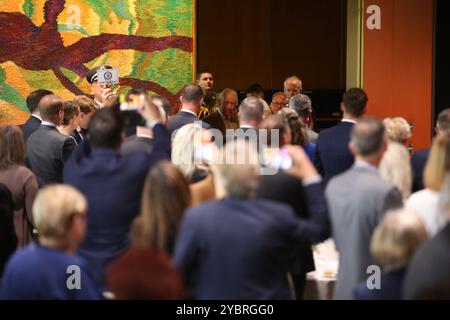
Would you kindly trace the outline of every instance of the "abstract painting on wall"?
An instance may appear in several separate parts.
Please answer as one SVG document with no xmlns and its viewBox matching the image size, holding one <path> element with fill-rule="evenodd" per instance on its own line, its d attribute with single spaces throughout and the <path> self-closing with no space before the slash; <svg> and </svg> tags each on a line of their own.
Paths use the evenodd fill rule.
<svg viewBox="0 0 450 320">
<path fill-rule="evenodd" d="M 85 77 L 88 70 L 97 65 L 106 64 L 119 69 L 120 79 L 119 93 L 126 93 L 132 86 L 142 88 L 154 93 L 166 96 L 175 107 L 183 85 L 192 81 L 194 57 L 194 28 L 195 0 L 9 0 L 0 0 L 0 124 L 22 124 L 30 116 L 26 104 L 26 96 L 35 89 L 48 89 L 65 99 L 71 99 L 76 95 L 91 94 L 90 86 Z"/>
</svg>

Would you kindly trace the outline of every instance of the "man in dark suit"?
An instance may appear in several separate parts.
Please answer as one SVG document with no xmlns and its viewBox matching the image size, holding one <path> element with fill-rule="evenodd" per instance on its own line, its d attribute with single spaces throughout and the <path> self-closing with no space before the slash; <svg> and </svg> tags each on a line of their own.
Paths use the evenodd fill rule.
<svg viewBox="0 0 450 320">
<path fill-rule="evenodd" d="M 330 180 L 326 189 L 326 196 L 329 207 L 330 218 L 332 226 L 332 234 L 339 256 L 339 272 L 334 294 L 334 299 L 353 299 L 353 290 L 358 283 L 368 279 L 367 268 L 374 264 L 369 248 L 373 232 L 386 212 L 391 209 L 396 209 L 403 206 L 402 196 L 397 188 L 381 179 L 378 172 L 379 164 L 387 147 L 384 127 L 382 122 L 374 118 L 367 118 L 358 122 L 352 129 L 350 148 L 355 157 L 355 163 L 350 169 Z"/>
<path fill-rule="evenodd" d="M 42 120 L 40 115 L 38 106 L 40 101 L 44 96 L 53 94 L 51 91 L 39 89 L 34 91 L 28 96 L 26 100 L 27 106 L 31 114 L 30 118 L 21 126 L 23 132 L 25 143 L 30 135 L 40 127 Z"/>
<path fill-rule="evenodd" d="M 289 207 L 269 200 L 253 199 L 259 181 L 258 166 L 249 161 L 245 164 L 236 164 L 232 156 L 245 154 L 250 159 L 258 159 L 253 148 L 245 140 L 227 142 L 221 155 L 226 164 L 216 166 L 226 194 L 224 199 L 211 202 L 189 209 L 184 216 L 176 244 L 173 257 L 174 263 L 188 280 L 195 271 L 197 278 L 196 299 L 291 299 L 293 296 L 289 289 L 287 275 L 292 256 L 298 242 L 303 240 L 315 242 L 321 241 L 328 236 L 327 212 L 325 200 L 318 191 L 311 208 L 312 214 L 310 220 L 300 220 Z M 312 178 L 318 175 L 315 169 L 301 149 L 293 146 L 291 153 L 296 165 L 294 169 L 295 174 L 304 179 Z M 320 183 L 316 183 L 314 192 L 321 188 Z"/>
<path fill-rule="evenodd" d="M 119 153 L 123 132 L 123 121 L 118 102 L 113 106 L 98 110 L 94 113 L 89 126 L 89 140 L 84 140 L 69 159 L 64 169 L 64 182 L 74 186 L 86 196 L 89 206 L 88 227 L 85 239 L 79 249 L 79 254 L 88 261 L 96 273 L 96 280 L 102 285 L 104 272 L 107 264 L 121 253 L 128 247 L 130 226 L 133 220 L 139 212 L 142 191 L 147 172 L 157 162 L 164 159 L 170 159 L 170 139 L 166 129 L 161 123 L 162 117 L 159 111 L 149 98 L 146 97 L 144 117 L 147 121 L 149 127 L 153 128 L 153 152 L 149 154 L 141 152 L 123 156 Z"/>
<path fill-rule="evenodd" d="M 63 168 L 66 161 L 76 146 L 74 139 L 59 132 L 56 127 L 61 124 L 64 115 L 63 106 L 63 102 L 57 95 L 46 95 L 40 100 L 39 107 L 40 114 L 43 120 L 40 127 L 27 139 L 27 157 L 30 168 L 36 175 L 40 187 L 52 183 L 62 183 Z"/>
<path fill-rule="evenodd" d="M 211 114 L 207 117 L 202 120 L 209 124 L 211 128 L 219 130 L 222 133 L 223 137 L 226 137 L 226 129 L 236 129 L 238 125 L 237 120 L 237 115 L 238 97 L 237 92 L 231 89 L 225 88 L 219 95 L 218 99 L 219 105 L 219 109 Z"/>
<path fill-rule="evenodd" d="M 321 180 L 308 181 L 300 179 L 297 177 L 289 174 L 283 170 L 279 170 L 275 175 L 263 175 L 261 182 L 257 191 L 257 197 L 262 198 L 269 199 L 289 205 L 294 211 L 297 217 L 305 219 L 310 217 L 309 203 L 315 204 L 317 197 L 324 198 L 323 190 L 315 185 Z M 314 264 L 313 255 L 310 242 L 299 242 L 298 249 L 293 254 L 295 259 L 292 263 L 289 270 L 291 274 L 297 299 L 301 300 L 303 296 L 307 273 L 314 270 Z M 260 130 L 268 130 L 268 136 L 271 136 L 271 130 L 278 130 L 279 134 L 279 140 L 275 146 L 270 140 L 270 147 L 274 149 L 283 147 L 291 144 L 291 138 L 288 125 L 281 115 L 273 115 L 263 121 L 260 126 Z"/>
<path fill-rule="evenodd" d="M 182 105 L 181 110 L 176 114 L 169 119 L 168 126 L 169 133 L 172 135 L 178 129 L 187 124 L 193 123 L 196 121 L 200 121 L 197 115 L 201 107 L 204 95 L 202 88 L 198 85 L 187 85 L 183 90 L 180 98 Z M 208 129 L 210 126 L 202 121 L 202 126 Z"/>
<path fill-rule="evenodd" d="M 341 109 L 343 113 L 343 118 L 340 124 L 323 131 L 319 135 L 318 140 L 316 145 L 314 162 L 317 169 L 324 179 L 325 186 L 332 177 L 345 171 L 351 167 L 355 159 L 348 148 L 351 131 L 355 123 L 362 118 L 366 110 L 366 105 L 368 101 L 368 97 L 362 89 L 356 88 L 352 88 L 343 94 L 343 100 L 341 104 Z"/>
<path fill-rule="evenodd" d="M 80 110 L 79 127 L 74 130 L 70 135 L 76 140 L 77 144 L 80 144 L 82 140 L 87 139 L 87 130 L 89 125 L 90 119 L 95 111 L 97 110 L 96 104 L 93 100 L 86 96 L 76 96 L 73 101 L 75 103 L 79 106 Z"/>
<path fill-rule="evenodd" d="M 424 188 L 423 175 L 424 170 L 426 163 L 428 159 L 430 148 L 426 148 L 417 152 L 412 155 L 411 162 L 412 167 L 413 171 L 413 192 L 419 191 Z M 443 110 L 439 113 L 436 125 L 435 130 L 436 135 L 444 134 L 448 134 L 450 131 L 450 108 L 448 108 Z"/>
</svg>

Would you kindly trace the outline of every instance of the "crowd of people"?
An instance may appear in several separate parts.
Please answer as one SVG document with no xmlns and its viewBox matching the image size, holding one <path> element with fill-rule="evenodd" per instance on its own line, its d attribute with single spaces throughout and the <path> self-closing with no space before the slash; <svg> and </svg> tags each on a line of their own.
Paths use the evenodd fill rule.
<svg viewBox="0 0 450 320">
<path fill-rule="evenodd" d="M 443 110 L 437 120 L 435 136 L 431 148 L 411 154 L 407 148 L 411 133 L 410 125 L 401 116 L 379 120 L 365 115 L 369 98 L 362 88 L 351 88 L 343 94 L 341 105 L 343 120 L 335 126 L 320 132 L 314 130 L 315 113 L 311 99 L 302 93 L 303 83 L 296 75 L 286 78 L 283 90 L 274 94 L 269 104 L 265 102 L 263 88 L 257 84 L 249 85 L 246 98 L 239 102 L 237 91 L 229 88 L 215 93 L 213 73 L 200 71 L 195 84 L 187 84 L 182 91 L 179 106 L 171 106 L 165 98 L 134 87 L 122 100 L 109 86 L 97 83 L 97 71 L 110 66 L 99 66 L 89 71 L 85 78 L 91 85 L 93 96 L 78 96 L 67 102 L 48 90 L 36 90 L 27 97 L 31 117 L 21 126 L 0 126 L 0 299 L 303 299 L 307 273 L 315 269 L 311 246 L 332 238 L 339 253 L 339 267 L 334 299 L 401 299 L 450 298 L 450 122 L 450 109 Z M 379 278 L 370 284 L 373 268 L 380 270 Z"/>
</svg>

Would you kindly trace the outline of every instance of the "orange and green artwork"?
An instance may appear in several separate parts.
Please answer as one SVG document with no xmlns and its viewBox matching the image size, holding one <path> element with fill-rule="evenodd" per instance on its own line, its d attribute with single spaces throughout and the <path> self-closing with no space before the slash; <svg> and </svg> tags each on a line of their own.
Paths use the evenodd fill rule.
<svg viewBox="0 0 450 320">
<path fill-rule="evenodd" d="M 119 93 L 125 93 L 132 87 L 142 88 L 154 93 L 166 96 L 173 105 L 177 105 L 180 91 L 185 84 L 191 82 L 194 57 L 193 19 L 194 15 L 194 0 L 13 0 L 0 0 L 0 124 L 22 124 L 29 116 L 25 98 L 35 89 L 48 89 L 65 99 L 71 99 L 76 95 L 91 94 L 90 86 L 85 77 L 88 70 L 97 65 L 106 64 L 119 69 L 120 79 Z"/>
</svg>

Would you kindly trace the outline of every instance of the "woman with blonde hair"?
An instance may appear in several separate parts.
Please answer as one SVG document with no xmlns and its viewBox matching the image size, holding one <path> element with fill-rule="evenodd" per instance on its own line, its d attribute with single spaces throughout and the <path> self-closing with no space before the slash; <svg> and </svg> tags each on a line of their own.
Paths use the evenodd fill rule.
<svg viewBox="0 0 450 320">
<path fill-rule="evenodd" d="M 411 129 L 409 124 L 404 118 L 400 117 L 394 117 L 390 118 L 384 118 L 383 122 L 385 126 L 388 140 L 399 143 L 399 144 L 406 145 L 407 141 L 411 138 Z"/>
<path fill-rule="evenodd" d="M 402 194 L 404 201 L 410 196 L 412 187 L 412 169 L 408 152 L 404 146 L 396 142 L 389 142 L 388 147 L 381 160 L 379 167 L 379 171 L 382 179 L 397 187 Z"/>
<path fill-rule="evenodd" d="M 192 195 L 192 204 L 195 205 L 211 200 L 215 199 L 216 195 L 212 168 L 209 164 L 217 152 L 217 148 L 215 144 L 211 142 L 211 136 L 208 131 L 204 129 L 199 125 L 194 123 L 185 125 L 178 129 L 172 142 L 172 153 L 171 155 L 172 163 L 178 167 L 189 182 Z"/>
<path fill-rule="evenodd" d="M 357 286 L 354 293 L 357 300 L 401 300 L 403 295 L 402 291 L 406 270 L 416 251 L 427 238 L 426 230 L 414 211 L 403 209 L 391 211 L 385 215 L 373 234 L 370 247 L 371 253 L 373 257 L 384 269 L 378 282 L 379 286 L 376 290 L 371 290 L 367 285 L 367 280 Z M 377 281 L 373 284 L 377 286 Z"/>
<path fill-rule="evenodd" d="M 145 182 L 142 196 L 140 214 L 133 223 L 132 230 L 132 245 L 145 248 L 148 247 L 165 251 L 170 254 L 172 251 L 181 221 L 185 210 L 190 206 L 191 200 L 189 185 L 187 180 L 178 168 L 166 160 L 155 165 L 148 174 Z"/>
<path fill-rule="evenodd" d="M 40 190 L 33 205 L 33 216 L 39 235 L 39 242 L 30 244 L 13 255 L 6 265 L 0 295 L 0 299 L 27 300 L 43 299 L 48 300 L 82 299 L 83 300 L 102 299 L 101 291 L 92 278 L 91 273 L 85 261 L 77 255 L 78 246 L 84 238 L 86 229 L 87 200 L 79 191 L 72 187 L 60 184 L 52 184 Z"/>
<path fill-rule="evenodd" d="M 0 183 L 3 183 L 11 192 L 14 204 L 14 225 L 18 240 L 18 248 L 24 247 L 33 237 L 33 228 L 32 205 L 38 190 L 38 183 L 35 174 L 25 166 L 26 149 L 21 128 L 14 126 L 2 126 L 0 129 Z"/>
<path fill-rule="evenodd" d="M 446 217 L 439 212 L 438 207 L 439 194 L 443 185 L 446 174 L 450 171 L 450 137 L 446 134 L 441 134 L 434 139 L 424 171 L 424 181 L 425 189 L 412 194 L 406 202 L 407 207 L 415 210 L 425 226 L 430 237 L 435 235 L 447 222 Z"/>
</svg>

